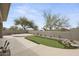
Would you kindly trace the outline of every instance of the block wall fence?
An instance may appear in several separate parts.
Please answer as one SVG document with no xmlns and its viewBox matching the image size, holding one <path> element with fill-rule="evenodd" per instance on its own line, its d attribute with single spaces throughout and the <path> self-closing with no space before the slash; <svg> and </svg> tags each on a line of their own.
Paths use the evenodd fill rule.
<svg viewBox="0 0 79 59">
<path fill-rule="evenodd" d="M 79 41 L 79 29 L 75 30 L 65 31 L 29 31 L 29 33 L 36 35 L 42 36 L 45 37 L 51 37 L 62 38 L 66 39 L 75 40 Z"/>
</svg>

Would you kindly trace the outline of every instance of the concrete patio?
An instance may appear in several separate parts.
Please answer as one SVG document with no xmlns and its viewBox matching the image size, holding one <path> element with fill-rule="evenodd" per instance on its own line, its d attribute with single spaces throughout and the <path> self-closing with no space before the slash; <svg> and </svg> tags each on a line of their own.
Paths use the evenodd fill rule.
<svg viewBox="0 0 79 59">
<path fill-rule="evenodd" d="M 4 36 L 4 38 L 2 39 L 7 40 L 10 42 L 9 48 L 10 46 L 11 51 L 11 55 L 14 56 L 79 56 L 79 49 L 63 49 L 50 47 L 43 45 L 34 43 L 24 38 L 26 36 L 31 35 L 29 34 L 15 34 L 17 35 Z"/>
</svg>

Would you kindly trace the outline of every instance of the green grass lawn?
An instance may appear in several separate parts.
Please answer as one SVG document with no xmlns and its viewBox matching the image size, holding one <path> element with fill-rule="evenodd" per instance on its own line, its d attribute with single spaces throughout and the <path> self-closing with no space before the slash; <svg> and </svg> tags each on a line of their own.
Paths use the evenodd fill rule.
<svg viewBox="0 0 79 59">
<path fill-rule="evenodd" d="M 48 46 L 59 48 L 64 48 L 65 46 L 58 41 L 54 39 L 47 38 L 38 36 L 30 36 L 26 37 L 27 39 L 34 42 L 38 44 L 42 44 Z"/>
</svg>

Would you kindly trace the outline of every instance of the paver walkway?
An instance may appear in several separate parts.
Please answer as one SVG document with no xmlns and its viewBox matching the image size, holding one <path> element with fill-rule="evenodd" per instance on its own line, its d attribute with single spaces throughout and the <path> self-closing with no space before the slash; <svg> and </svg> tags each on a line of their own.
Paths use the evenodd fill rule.
<svg viewBox="0 0 79 59">
<path fill-rule="evenodd" d="M 6 36 L 5 35 L 3 39 L 5 40 L 6 39 L 10 42 L 10 46 L 8 47 L 10 47 L 12 56 L 38 56 L 36 55 L 43 56 L 74 56 L 72 55 L 77 56 L 79 56 L 79 49 L 63 49 L 50 47 L 43 45 L 34 43 L 24 38 L 24 36 L 31 35 L 29 34 L 15 34 L 17 35 Z"/>
</svg>

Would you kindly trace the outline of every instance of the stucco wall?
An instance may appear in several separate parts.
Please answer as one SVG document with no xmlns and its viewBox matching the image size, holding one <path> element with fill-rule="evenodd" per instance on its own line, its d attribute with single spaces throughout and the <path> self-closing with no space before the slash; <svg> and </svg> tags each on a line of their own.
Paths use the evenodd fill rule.
<svg viewBox="0 0 79 59">
<path fill-rule="evenodd" d="M 67 31 L 30 31 L 28 32 L 36 35 L 37 35 L 49 37 L 52 37 L 63 38 L 74 40 L 78 40 L 79 42 L 79 29 L 75 30 Z"/>
</svg>

